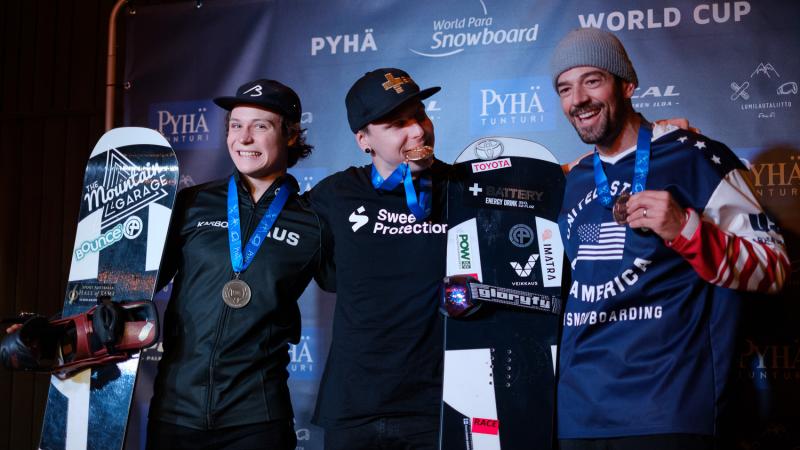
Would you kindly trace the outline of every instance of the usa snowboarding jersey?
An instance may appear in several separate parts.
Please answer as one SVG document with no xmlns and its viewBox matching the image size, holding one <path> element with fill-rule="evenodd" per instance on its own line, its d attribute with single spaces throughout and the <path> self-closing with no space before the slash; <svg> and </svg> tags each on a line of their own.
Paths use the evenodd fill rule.
<svg viewBox="0 0 800 450">
<path fill-rule="evenodd" d="M 567 255 L 573 270 L 564 314 L 558 395 L 559 438 L 595 438 L 670 433 L 714 434 L 721 396 L 729 372 L 741 301 L 735 289 L 768 292 L 779 291 L 788 270 L 788 261 L 780 234 L 761 208 L 744 178 L 745 167 L 726 146 L 694 133 L 669 129 L 665 134 L 654 131 L 646 190 L 668 190 L 678 204 L 687 209 L 687 222 L 678 238 L 666 244 L 657 234 L 614 223 L 611 211 L 600 204 L 595 187 L 592 158 L 585 158 L 568 174 L 566 192 L 559 223 Z M 613 197 L 629 189 L 634 170 L 634 148 L 608 159 L 601 157 Z"/>
</svg>

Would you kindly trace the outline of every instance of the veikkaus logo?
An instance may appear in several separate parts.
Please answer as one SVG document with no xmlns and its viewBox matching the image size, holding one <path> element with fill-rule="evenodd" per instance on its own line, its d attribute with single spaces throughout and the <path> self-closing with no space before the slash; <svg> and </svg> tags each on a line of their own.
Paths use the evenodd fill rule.
<svg viewBox="0 0 800 450">
<path fill-rule="evenodd" d="M 224 110 L 215 106 L 209 99 L 199 101 L 187 101 L 151 104 L 149 108 L 149 126 L 160 132 L 167 140 L 175 150 L 210 149 L 223 139 L 222 133 L 224 120 Z"/>
<path fill-rule="evenodd" d="M 473 134 L 497 134 L 552 130 L 556 125 L 556 115 L 553 106 L 559 104 L 548 77 L 529 77 L 517 79 L 477 81 L 470 82 L 470 129 Z"/>
<path fill-rule="evenodd" d="M 104 228 L 122 220 L 139 210 L 168 195 L 165 187 L 169 182 L 165 174 L 170 169 L 149 162 L 142 166 L 135 164 L 122 153 L 113 148 L 106 152 L 106 159 L 104 175 L 101 186 L 100 181 L 95 181 L 86 186 L 83 199 L 86 203 L 87 212 L 91 212 L 102 207 L 103 211 L 101 227 Z"/>
<path fill-rule="evenodd" d="M 346 54 L 353 53 L 361 53 L 378 50 L 373 33 L 373 29 L 367 27 L 362 34 L 358 33 L 311 37 L 310 50 L 312 56 L 316 56 L 320 53 L 334 55 L 342 53 Z"/>
<path fill-rule="evenodd" d="M 472 0 L 471 8 L 465 8 L 462 2 L 454 3 L 451 10 L 460 12 L 468 9 L 472 14 L 433 18 L 430 38 L 409 50 L 415 54 L 427 57 L 446 57 L 460 53 L 470 48 L 506 45 L 528 45 L 538 39 L 539 23 L 527 23 L 511 24 L 507 18 L 500 26 L 494 17 L 490 15 L 483 0 Z"/>
<path fill-rule="evenodd" d="M 527 261 L 524 265 L 514 261 L 510 262 L 511 267 L 513 268 L 518 276 L 522 278 L 526 278 L 530 276 L 533 269 L 539 257 L 539 254 L 531 254 Z"/>
</svg>

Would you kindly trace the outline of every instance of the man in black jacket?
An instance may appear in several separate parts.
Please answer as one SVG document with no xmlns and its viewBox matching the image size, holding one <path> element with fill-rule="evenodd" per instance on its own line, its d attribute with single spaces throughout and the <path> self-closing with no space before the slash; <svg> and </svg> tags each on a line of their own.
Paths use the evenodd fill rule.
<svg viewBox="0 0 800 450">
<path fill-rule="evenodd" d="M 297 182 L 286 170 L 312 151 L 300 131 L 301 103 L 294 90 L 276 81 L 262 79 L 243 84 L 233 97 L 215 98 L 215 103 L 230 112 L 227 121 L 227 149 L 237 170 L 228 178 L 185 189 L 179 193 L 160 275 L 161 287 L 174 277 L 172 295 L 165 312 L 163 355 L 156 378 L 148 428 L 148 449 L 255 448 L 282 450 L 296 448 L 292 409 L 287 384 L 288 344 L 299 342 L 300 318 L 297 300 L 313 276 L 325 287 L 327 258 L 321 222 L 305 201 L 297 196 Z"/>
</svg>

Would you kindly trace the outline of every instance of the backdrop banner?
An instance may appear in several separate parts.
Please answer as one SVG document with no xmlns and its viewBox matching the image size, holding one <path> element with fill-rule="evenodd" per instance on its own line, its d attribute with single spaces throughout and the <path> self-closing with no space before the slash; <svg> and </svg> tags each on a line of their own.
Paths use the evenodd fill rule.
<svg viewBox="0 0 800 450">
<path fill-rule="evenodd" d="M 684 117 L 710 137 L 728 144 L 750 168 L 756 193 L 783 231 L 795 269 L 800 263 L 800 137 L 796 131 L 800 120 L 800 57 L 800 34 L 797 27 L 800 5 L 796 0 L 730 1 L 651 0 L 646 7 L 613 0 L 383 0 L 379 2 L 344 0 L 207 0 L 138 7 L 126 14 L 125 125 L 155 128 L 169 140 L 179 157 L 182 188 L 226 176 L 233 170 L 225 146 L 224 111 L 211 102 L 215 96 L 232 95 L 240 84 L 256 78 L 274 78 L 296 89 L 303 104 L 302 124 L 315 153 L 290 170 L 305 191 L 326 176 L 352 165 L 367 165 L 370 159 L 358 149 L 347 123 L 344 98 L 349 86 L 365 72 L 382 66 L 406 69 L 421 87 L 442 86 L 442 91 L 423 102 L 436 128 L 436 155 L 450 163 L 466 145 L 483 136 L 512 136 L 537 141 L 565 163 L 588 151 L 562 114 L 547 65 L 556 44 L 571 28 L 597 27 L 615 32 L 626 46 L 641 81 L 633 99 L 634 106 L 649 119 Z M 795 276 L 781 296 L 751 296 L 746 300 L 748 309 L 735 372 L 736 436 L 740 448 L 794 449 L 800 444 L 800 327 L 798 323 L 800 282 Z M 303 326 L 301 342 L 291 348 L 290 387 L 295 408 L 298 449 L 322 449 L 323 430 L 309 423 L 328 347 L 335 298 L 312 286 L 300 298 Z M 143 448 L 147 413 L 160 347 L 144 352 L 127 449 Z M 158 294 L 162 307 L 169 293 Z"/>
</svg>

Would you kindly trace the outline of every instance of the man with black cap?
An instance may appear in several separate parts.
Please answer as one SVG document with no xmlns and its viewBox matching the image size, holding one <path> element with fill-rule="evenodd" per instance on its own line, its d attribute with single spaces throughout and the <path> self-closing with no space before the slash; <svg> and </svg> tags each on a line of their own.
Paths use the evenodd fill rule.
<svg viewBox="0 0 800 450">
<path fill-rule="evenodd" d="M 357 144 L 371 159 L 371 165 L 350 168 L 326 178 L 311 190 L 311 202 L 333 234 L 337 298 L 334 314 L 332 344 L 320 386 L 314 422 L 325 428 L 325 450 L 390 448 L 397 449 L 433 449 L 437 447 L 441 393 L 442 347 L 442 321 L 437 312 L 440 283 L 444 275 L 446 225 L 441 221 L 445 176 L 449 166 L 435 159 L 433 154 L 434 138 L 433 126 L 421 101 L 437 92 L 438 86 L 422 90 L 406 72 L 392 68 L 382 68 L 367 73 L 353 84 L 346 97 L 348 120 Z"/>
<path fill-rule="evenodd" d="M 312 151 L 300 130 L 301 103 L 295 91 L 277 81 L 261 79 L 243 84 L 233 97 L 215 98 L 215 103 L 230 112 L 227 118 L 227 148 L 235 169 L 230 177 L 185 189 L 178 194 L 160 275 L 160 287 L 174 277 L 172 292 L 165 315 L 163 342 L 164 353 L 159 365 L 149 417 L 148 449 L 294 449 L 296 444 L 292 409 L 287 384 L 288 344 L 299 342 L 300 318 L 297 300 L 313 276 L 325 287 L 326 253 L 321 222 L 306 202 L 297 196 L 297 182 L 286 170 Z"/>
<path fill-rule="evenodd" d="M 733 357 L 734 341 L 743 298 L 736 290 L 775 292 L 781 289 L 790 268 L 781 235 L 758 203 L 746 179 L 746 168 L 725 145 L 693 132 L 667 127 L 654 127 L 633 109 L 631 98 L 639 80 L 623 46 L 613 34 L 592 28 L 572 31 L 557 45 L 551 63 L 553 79 L 565 115 L 584 142 L 595 146 L 594 154 L 581 160 L 567 176 L 567 186 L 559 223 L 572 271 L 572 281 L 568 289 L 560 358 L 558 394 L 558 433 L 562 449 L 714 449 L 714 435 L 719 435 L 725 388 Z"/>
</svg>

